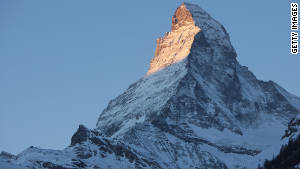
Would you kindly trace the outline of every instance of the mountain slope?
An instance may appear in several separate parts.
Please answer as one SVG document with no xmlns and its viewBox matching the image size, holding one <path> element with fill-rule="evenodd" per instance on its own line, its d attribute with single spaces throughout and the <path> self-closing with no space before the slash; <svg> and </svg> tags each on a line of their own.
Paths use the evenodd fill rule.
<svg viewBox="0 0 300 169">
<path fill-rule="evenodd" d="M 270 160 L 266 160 L 264 163 L 263 167 L 259 167 L 259 169 L 264 169 L 281 168 L 292 169 L 296 169 L 300 168 L 300 139 L 299 135 L 300 119 L 300 115 L 297 116 L 297 117 L 291 120 L 285 132 L 285 135 L 281 138 L 288 140 L 288 144 L 283 145 L 280 150 L 280 153 L 274 157 Z"/>
<path fill-rule="evenodd" d="M 48 168 L 221 168 L 254 168 L 265 159 L 269 159 L 279 152 L 281 145 L 286 144 L 286 139 L 281 140 L 290 121 L 299 113 L 299 98 L 289 93 L 272 81 L 265 82 L 257 79 L 245 66 L 241 66 L 236 59 L 237 55 L 232 45 L 228 34 L 223 26 L 197 5 L 185 3 L 176 9 L 172 22 L 172 30 L 157 40 L 157 48 L 146 75 L 128 88 L 125 92 L 110 102 L 100 115 L 95 129 L 90 130 L 81 125 L 72 138 L 71 145 L 63 150 L 47 150 L 31 147 L 17 156 L 7 156 L 4 152 L 1 164 L 8 165 L 8 164 L 25 167 Z"/>
</svg>

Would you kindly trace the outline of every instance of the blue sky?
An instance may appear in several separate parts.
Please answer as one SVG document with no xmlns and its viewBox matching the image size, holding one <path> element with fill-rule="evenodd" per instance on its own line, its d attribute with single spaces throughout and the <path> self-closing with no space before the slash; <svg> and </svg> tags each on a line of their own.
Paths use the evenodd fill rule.
<svg viewBox="0 0 300 169">
<path fill-rule="evenodd" d="M 174 0 L 152 1 L 107 1 L 91 0 L 87 1 L 67 0 L 62 1 L 56 0 L 47 1 L 33 0 L 1 0 L 0 5 L 0 130 L 0 150 L 17 153 L 32 145 L 47 148 L 60 149 L 69 145 L 71 137 L 80 123 L 94 129 L 99 114 L 106 106 L 109 100 L 120 94 L 132 83 L 144 76 L 149 66 L 149 62 L 154 54 L 156 39 L 171 29 L 171 17 L 176 8 L 183 2 Z M 273 80 L 294 94 L 299 96 L 299 56 L 290 54 L 289 38 L 290 34 L 290 1 L 257 0 L 245 1 L 194 0 L 189 2 L 197 3 L 216 19 L 222 23 L 231 36 L 231 40 L 238 54 L 238 61 L 249 68 L 260 80 Z"/>
</svg>

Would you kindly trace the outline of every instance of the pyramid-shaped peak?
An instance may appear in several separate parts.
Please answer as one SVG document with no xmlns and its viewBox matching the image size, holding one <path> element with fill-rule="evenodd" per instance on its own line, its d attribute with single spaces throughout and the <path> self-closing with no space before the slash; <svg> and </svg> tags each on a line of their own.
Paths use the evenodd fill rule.
<svg viewBox="0 0 300 169">
<path fill-rule="evenodd" d="M 182 23 L 186 22 L 188 23 L 192 22 L 199 27 L 207 20 L 210 19 L 212 19 L 210 15 L 198 5 L 184 2 L 177 8 L 172 18 L 172 29 L 173 31 L 173 27 L 177 27 L 181 25 L 184 25 Z M 199 18 L 200 16 L 202 20 L 197 19 Z M 182 24 L 176 24 L 179 23 L 180 23 Z"/>
<path fill-rule="evenodd" d="M 189 24 L 191 24 L 195 25 L 193 18 L 192 19 L 192 14 L 190 12 L 183 3 L 183 4 L 178 7 L 175 12 L 172 18 L 172 31 L 173 31 Z"/>
<path fill-rule="evenodd" d="M 180 6 L 180 7 L 184 7 L 188 9 L 190 12 L 194 12 L 198 11 L 199 12 L 206 13 L 199 5 L 186 2 L 183 2 Z"/>
<path fill-rule="evenodd" d="M 153 73 L 163 69 L 168 66 L 181 61 L 186 58 L 187 58 L 191 51 L 192 47 L 201 50 L 208 46 L 215 49 L 212 50 L 214 58 L 206 58 L 206 60 L 217 61 L 222 60 L 220 61 L 229 60 L 224 57 L 230 56 L 229 62 L 232 62 L 235 58 L 236 55 L 234 49 L 231 44 L 230 39 L 228 34 L 222 25 L 214 19 L 205 11 L 197 5 L 188 3 L 182 3 L 176 10 L 172 18 L 172 27 L 171 32 L 167 32 L 164 37 L 157 39 L 157 45 L 154 58 L 151 60 L 150 67 L 147 73 L 148 76 Z M 229 56 L 228 53 L 232 53 Z M 203 55 L 198 57 L 204 57 Z"/>
</svg>

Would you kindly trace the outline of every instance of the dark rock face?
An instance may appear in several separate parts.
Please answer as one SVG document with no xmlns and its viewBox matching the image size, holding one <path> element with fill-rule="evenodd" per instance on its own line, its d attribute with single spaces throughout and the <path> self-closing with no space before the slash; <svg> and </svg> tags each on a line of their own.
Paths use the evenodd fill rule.
<svg viewBox="0 0 300 169">
<path fill-rule="evenodd" d="M 43 164 L 42 162 L 42 166 L 43 168 L 52 169 L 76 169 L 74 168 L 68 168 L 58 165 L 54 164 L 50 162 L 44 162 Z"/>
<path fill-rule="evenodd" d="M 3 151 L 0 153 L 0 158 L 7 159 L 12 159 L 10 160 L 16 159 L 16 156 L 10 153 Z"/>
<path fill-rule="evenodd" d="M 290 121 L 288 126 L 282 139 L 289 139 L 288 143 L 282 146 L 279 153 L 270 160 L 266 160 L 264 161 L 264 165 L 262 167 L 258 167 L 258 169 L 269 169 L 280 168 L 295 169 L 299 168 L 300 162 L 300 139 L 299 135 L 300 121 L 300 117 L 298 114 L 298 116 Z"/>
<path fill-rule="evenodd" d="M 82 160 L 87 160 L 97 156 L 101 158 L 105 158 L 111 155 L 115 156 L 115 158 L 120 159 L 127 159 L 131 163 L 137 168 L 141 168 L 149 166 L 152 168 L 161 168 L 159 164 L 154 161 L 150 160 L 138 153 L 133 149 L 129 146 L 121 142 L 116 142 L 112 140 L 102 137 L 100 133 L 96 130 L 90 130 L 81 125 L 80 124 L 79 128 L 72 138 L 75 140 L 71 146 L 73 146 L 74 151 L 80 160 L 72 159 L 72 163 L 77 166 L 74 168 L 84 168 L 88 166 Z M 95 150 L 91 150 L 90 145 L 94 145 L 98 148 Z M 83 144 L 85 141 L 89 145 Z"/>
<path fill-rule="evenodd" d="M 285 133 L 282 137 L 282 139 L 287 138 L 289 138 L 298 134 L 300 129 L 300 116 L 298 116 L 294 118 L 289 122 L 288 127 L 285 131 Z"/>
<path fill-rule="evenodd" d="M 74 134 L 71 139 L 71 146 L 73 146 L 77 144 L 79 144 L 85 141 L 87 141 L 88 136 L 89 132 L 89 130 L 83 125 L 79 125 L 79 128 L 78 129 Z"/>
</svg>

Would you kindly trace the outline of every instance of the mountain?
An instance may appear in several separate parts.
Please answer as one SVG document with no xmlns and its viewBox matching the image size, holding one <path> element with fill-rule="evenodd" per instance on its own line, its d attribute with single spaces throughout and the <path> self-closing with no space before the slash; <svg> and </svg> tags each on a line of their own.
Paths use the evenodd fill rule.
<svg viewBox="0 0 300 169">
<path fill-rule="evenodd" d="M 81 125 L 72 137 L 70 146 L 62 150 L 49 150 L 33 147 L 28 148 L 17 156 L 4 152 L 0 154 L 0 166 L 39 168 L 158 168 L 208 168 L 215 169 L 238 168 L 255 168 L 266 159 L 270 159 L 280 151 L 281 146 L 287 143 L 289 139 L 282 139 L 285 134 L 287 138 L 294 137 L 299 134 L 299 130 L 287 136 L 289 124 L 299 113 L 300 105 L 299 98 L 289 93 L 273 81 L 266 82 L 257 79 L 253 73 L 249 71 L 247 67 L 240 65 L 237 60 L 237 54 L 230 41 L 230 37 L 223 26 L 197 5 L 184 3 L 177 8 L 172 19 L 172 27 L 171 32 L 167 32 L 164 37 L 158 39 L 154 58 L 151 60 L 150 67 L 146 75 L 130 86 L 123 94 L 112 100 L 99 116 L 95 129 L 88 129 Z"/>
<path fill-rule="evenodd" d="M 288 144 L 283 145 L 280 150 L 280 152 L 275 158 L 274 156 L 272 160 L 265 160 L 263 167 L 259 167 L 258 169 L 271 169 L 276 168 L 283 169 L 299 169 L 300 167 L 300 137 L 298 133 L 299 133 L 300 121 L 300 116 L 299 114 L 296 118 L 292 119 L 288 125 L 288 127 L 285 132 L 285 135 L 281 138 L 284 139 L 288 139 Z"/>
</svg>

